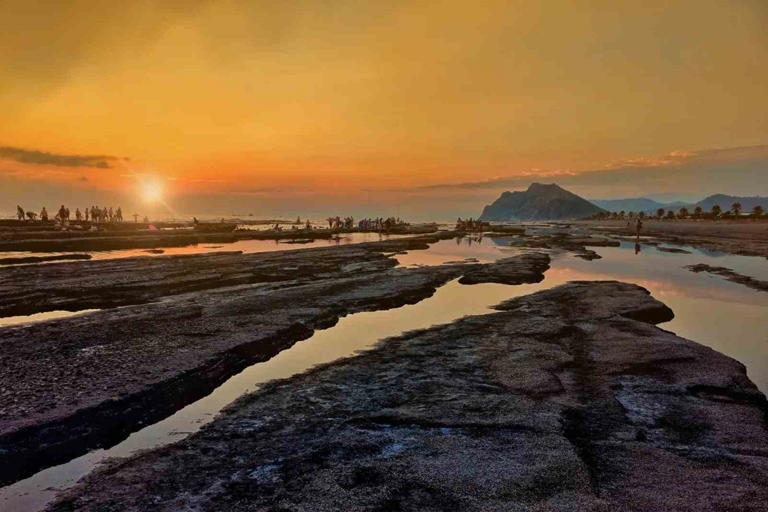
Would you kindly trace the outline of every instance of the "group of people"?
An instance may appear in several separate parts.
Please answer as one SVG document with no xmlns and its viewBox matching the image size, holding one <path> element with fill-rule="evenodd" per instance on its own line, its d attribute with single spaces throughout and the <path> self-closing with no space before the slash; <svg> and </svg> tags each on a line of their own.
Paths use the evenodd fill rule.
<svg viewBox="0 0 768 512">
<path fill-rule="evenodd" d="M 354 222 L 353 217 L 348 217 L 342 218 L 337 216 L 335 217 L 329 217 L 326 219 L 331 230 L 352 229 Z"/>
<path fill-rule="evenodd" d="M 403 220 L 398 217 L 393 217 L 383 218 L 380 217 L 376 218 L 369 218 L 363 219 L 358 222 L 358 229 L 363 232 L 386 232 L 393 228 L 393 227 L 406 224 Z"/>
<path fill-rule="evenodd" d="M 123 222 L 123 217 L 122 210 L 120 206 L 116 208 L 91 206 L 86 208 L 82 211 L 77 207 L 74 214 L 74 221 L 79 222 L 108 223 L 119 222 Z M 53 220 L 62 224 L 68 224 L 72 219 L 71 213 L 70 209 L 62 204 L 54 216 Z M 38 216 L 37 212 L 31 211 L 26 211 L 19 205 L 17 205 L 17 217 L 19 221 L 30 220 L 36 220 Z M 46 208 L 43 206 L 39 214 L 40 221 L 49 221 L 49 214 Z"/>
<path fill-rule="evenodd" d="M 466 219 L 462 219 L 459 217 L 456 223 L 456 231 L 474 232 L 483 231 L 484 227 L 488 227 L 488 223 L 479 220 L 475 220 L 472 218 Z"/>
</svg>

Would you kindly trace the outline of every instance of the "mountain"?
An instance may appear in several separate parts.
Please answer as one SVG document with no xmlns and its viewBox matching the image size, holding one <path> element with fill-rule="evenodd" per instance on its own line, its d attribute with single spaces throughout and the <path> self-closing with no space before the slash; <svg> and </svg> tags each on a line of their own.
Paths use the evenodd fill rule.
<svg viewBox="0 0 768 512">
<path fill-rule="evenodd" d="M 713 205 L 718 204 L 724 212 L 731 209 L 731 205 L 738 201 L 742 206 L 742 211 L 747 212 L 751 211 L 758 204 L 768 211 L 768 197 L 754 196 L 733 196 L 722 194 L 714 194 L 698 202 L 694 206 L 699 206 L 705 211 L 709 211 Z"/>
<path fill-rule="evenodd" d="M 717 204 L 725 211 L 729 210 L 736 201 L 742 203 L 742 212 L 750 212 L 755 205 L 759 205 L 768 210 L 768 197 L 755 196 L 747 197 L 716 194 L 694 203 L 679 201 L 665 203 L 646 198 L 636 198 L 601 200 L 591 200 L 591 202 L 609 211 L 616 212 L 623 210 L 627 212 L 636 212 L 655 213 L 659 208 L 676 211 L 683 207 L 692 212 L 698 205 L 705 211 L 710 211 L 712 206 Z"/>
<path fill-rule="evenodd" d="M 624 210 L 626 212 L 654 212 L 659 208 L 665 208 L 674 207 L 673 204 L 662 203 L 648 198 L 628 198 L 624 199 L 590 200 L 592 203 L 608 211 L 617 212 Z M 681 203 L 678 207 L 683 205 L 685 203 Z"/>
<path fill-rule="evenodd" d="M 546 220 L 567 219 L 587 217 L 604 210 L 603 209 L 576 195 L 554 184 L 532 183 L 526 191 L 505 192 L 495 201 L 485 207 L 479 220 L 492 221 L 529 220 Z"/>
</svg>

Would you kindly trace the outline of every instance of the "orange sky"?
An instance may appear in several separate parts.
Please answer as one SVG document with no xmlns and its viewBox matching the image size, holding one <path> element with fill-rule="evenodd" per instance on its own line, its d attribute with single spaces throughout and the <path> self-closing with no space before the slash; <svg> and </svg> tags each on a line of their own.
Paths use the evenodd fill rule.
<svg viewBox="0 0 768 512">
<path fill-rule="evenodd" d="M 304 187 L 319 194 L 485 180 L 528 173 L 564 173 L 606 168 L 611 162 L 656 159 L 673 151 L 756 145 L 768 143 L 768 4 L 762 0 L 645 2 L 587 1 L 431 1 L 415 2 L 178 0 L 130 2 L 4 0 L 0 12 L 0 145 L 65 155 L 111 155 L 130 158 L 131 172 L 115 160 L 105 169 L 0 162 L 0 177 L 126 191 L 137 184 L 132 172 L 159 176 L 171 195 L 265 190 L 271 187 Z"/>
</svg>

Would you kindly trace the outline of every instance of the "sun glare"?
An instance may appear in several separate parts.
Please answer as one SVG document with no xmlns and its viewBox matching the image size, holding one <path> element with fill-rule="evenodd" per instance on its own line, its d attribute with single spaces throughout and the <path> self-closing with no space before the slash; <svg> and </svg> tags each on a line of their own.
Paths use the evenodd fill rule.
<svg viewBox="0 0 768 512">
<path fill-rule="evenodd" d="M 160 183 L 153 181 L 149 181 L 142 183 L 142 195 L 145 201 L 152 202 L 159 202 L 162 198 L 162 187 Z"/>
</svg>

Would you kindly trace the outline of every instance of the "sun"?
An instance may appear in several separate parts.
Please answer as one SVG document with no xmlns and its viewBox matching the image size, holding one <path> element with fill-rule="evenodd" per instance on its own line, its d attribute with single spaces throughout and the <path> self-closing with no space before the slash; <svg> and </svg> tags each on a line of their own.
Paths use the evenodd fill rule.
<svg viewBox="0 0 768 512">
<path fill-rule="evenodd" d="M 161 201 L 162 197 L 162 187 L 160 183 L 155 181 L 146 181 L 142 183 L 141 188 L 142 195 L 145 201 L 152 202 L 156 202 Z"/>
</svg>

